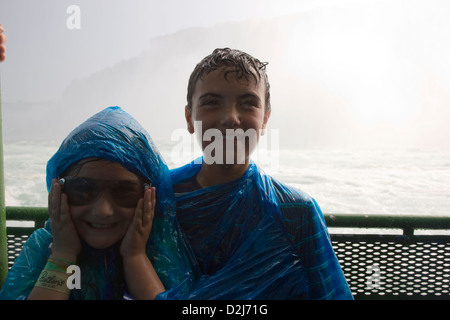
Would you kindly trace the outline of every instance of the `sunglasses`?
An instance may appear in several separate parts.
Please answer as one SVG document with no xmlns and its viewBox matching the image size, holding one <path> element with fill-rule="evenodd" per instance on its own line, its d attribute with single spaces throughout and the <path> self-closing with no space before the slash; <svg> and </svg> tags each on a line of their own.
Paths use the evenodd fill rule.
<svg viewBox="0 0 450 320">
<path fill-rule="evenodd" d="M 142 184 L 139 180 L 103 180 L 86 178 L 82 177 L 67 176 L 59 179 L 58 182 L 63 186 L 61 191 L 68 196 L 68 201 L 69 205 L 78 206 L 82 206 L 91 204 L 98 198 L 101 193 L 108 192 L 114 203 L 119 206 L 125 208 L 136 208 L 139 199 L 143 198 L 144 190 L 150 187 L 150 184 L 146 183 Z"/>
</svg>

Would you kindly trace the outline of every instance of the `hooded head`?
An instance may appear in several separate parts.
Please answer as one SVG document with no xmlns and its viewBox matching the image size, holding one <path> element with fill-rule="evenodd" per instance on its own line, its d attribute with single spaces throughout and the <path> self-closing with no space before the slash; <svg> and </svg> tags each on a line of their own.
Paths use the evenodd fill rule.
<svg viewBox="0 0 450 320">
<path fill-rule="evenodd" d="M 51 182 L 63 174 L 69 167 L 83 159 L 92 158 L 100 158 L 120 164 L 129 171 L 151 182 L 156 188 L 158 202 L 155 214 L 162 212 L 166 215 L 175 216 L 172 187 L 170 182 L 168 167 L 148 134 L 135 119 L 119 107 L 109 107 L 91 117 L 71 132 L 62 143 L 59 149 L 47 164 L 47 189 L 50 190 Z"/>
</svg>

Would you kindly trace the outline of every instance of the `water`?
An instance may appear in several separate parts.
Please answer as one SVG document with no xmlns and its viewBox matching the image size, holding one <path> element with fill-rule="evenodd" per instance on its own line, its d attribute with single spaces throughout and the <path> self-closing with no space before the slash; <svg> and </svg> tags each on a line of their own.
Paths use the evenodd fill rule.
<svg viewBox="0 0 450 320">
<path fill-rule="evenodd" d="M 394 214 L 450 215 L 450 153 L 436 150 L 402 149 L 387 149 L 343 150 L 315 149 L 317 150 L 287 150 L 281 151 L 281 160 L 279 168 L 271 171 L 272 175 L 287 183 L 300 188 L 312 195 L 320 204 L 324 212 L 337 213 Z"/>
<path fill-rule="evenodd" d="M 265 172 L 283 182 L 299 188 L 313 196 L 318 202 L 325 213 L 400 214 L 439 215 L 450 216 L 450 150 L 396 149 L 342 149 L 266 150 L 262 149 L 255 154 L 255 161 L 261 164 Z M 47 192 L 45 182 L 45 169 L 47 161 L 57 150 L 60 142 L 17 142 L 4 144 L 5 188 L 7 206 L 47 206 Z M 180 165 L 187 159 L 177 156 L 174 152 L 175 143 L 170 141 L 155 141 L 171 169 Z"/>
</svg>

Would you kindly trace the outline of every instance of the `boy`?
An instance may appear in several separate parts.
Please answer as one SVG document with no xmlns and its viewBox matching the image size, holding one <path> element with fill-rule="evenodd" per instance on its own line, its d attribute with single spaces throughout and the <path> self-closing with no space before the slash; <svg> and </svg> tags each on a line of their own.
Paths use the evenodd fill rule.
<svg viewBox="0 0 450 320">
<path fill-rule="evenodd" d="M 190 298 L 205 299 L 353 299 L 332 247 L 322 214 L 315 200 L 304 193 L 285 185 L 266 175 L 250 160 L 250 156 L 266 126 L 271 113 L 269 84 L 265 69 L 266 64 L 241 51 L 226 48 L 216 50 L 197 65 L 189 80 L 185 116 L 189 133 L 197 135 L 202 146 L 203 156 L 201 163 L 195 161 L 171 172 L 177 204 L 177 215 L 191 245 L 203 276 L 197 290 L 192 293 Z"/>
</svg>

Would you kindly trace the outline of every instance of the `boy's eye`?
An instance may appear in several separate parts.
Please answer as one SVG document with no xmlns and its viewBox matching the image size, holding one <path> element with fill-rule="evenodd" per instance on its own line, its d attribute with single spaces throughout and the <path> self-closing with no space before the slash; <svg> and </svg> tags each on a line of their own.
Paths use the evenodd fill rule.
<svg viewBox="0 0 450 320">
<path fill-rule="evenodd" d="M 258 103 L 256 101 L 252 100 L 246 100 L 241 103 L 241 104 L 243 107 L 248 108 L 258 107 Z"/>
<path fill-rule="evenodd" d="M 219 101 L 217 100 L 206 100 L 202 102 L 201 105 L 204 106 L 215 106 L 219 105 Z"/>
</svg>

